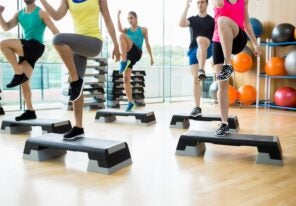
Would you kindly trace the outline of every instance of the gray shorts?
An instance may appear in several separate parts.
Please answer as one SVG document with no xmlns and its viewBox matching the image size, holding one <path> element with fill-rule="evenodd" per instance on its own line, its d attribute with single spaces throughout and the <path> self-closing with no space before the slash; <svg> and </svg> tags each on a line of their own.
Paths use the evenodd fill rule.
<svg viewBox="0 0 296 206">
<path fill-rule="evenodd" d="M 73 57 L 77 72 L 77 73 L 80 77 L 84 77 L 85 72 L 87 63 L 87 58 L 90 57 L 94 57 L 98 55 L 101 51 L 102 47 L 102 42 L 100 39 L 83 35 L 70 33 L 61 33 L 56 35 L 53 39 L 53 44 L 56 45 L 67 45 L 72 49 L 73 53 Z"/>
</svg>

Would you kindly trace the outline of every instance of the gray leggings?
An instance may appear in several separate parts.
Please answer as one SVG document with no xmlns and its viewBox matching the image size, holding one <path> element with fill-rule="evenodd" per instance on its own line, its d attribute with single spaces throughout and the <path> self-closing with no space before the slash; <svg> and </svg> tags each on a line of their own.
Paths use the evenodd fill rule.
<svg viewBox="0 0 296 206">
<path fill-rule="evenodd" d="M 94 57 L 98 55 L 101 51 L 102 47 L 102 41 L 99 39 L 93 37 L 89 37 L 84 35 L 69 33 L 60 33 L 62 34 L 57 34 L 53 39 L 53 44 L 56 45 L 67 45 L 72 49 L 73 53 L 73 57 L 76 68 L 77 73 L 80 77 L 84 77 L 85 72 L 87 63 L 87 57 Z"/>
</svg>

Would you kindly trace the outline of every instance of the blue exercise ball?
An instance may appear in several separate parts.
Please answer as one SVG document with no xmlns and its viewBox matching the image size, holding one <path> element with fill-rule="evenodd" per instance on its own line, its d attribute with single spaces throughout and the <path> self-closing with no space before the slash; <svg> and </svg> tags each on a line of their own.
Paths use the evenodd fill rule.
<svg viewBox="0 0 296 206">
<path fill-rule="evenodd" d="M 295 29 L 294 25 L 287 23 L 283 23 L 274 27 L 272 31 L 272 38 L 273 42 L 277 43 L 286 42 L 294 41 L 294 29 Z"/>
<path fill-rule="evenodd" d="M 263 31 L 263 26 L 261 22 L 257 19 L 252 17 L 252 18 L 249 19 L 253 29 L 254 33 L 256 37 L 260 37 L 262 35 Z"/>
</svg>

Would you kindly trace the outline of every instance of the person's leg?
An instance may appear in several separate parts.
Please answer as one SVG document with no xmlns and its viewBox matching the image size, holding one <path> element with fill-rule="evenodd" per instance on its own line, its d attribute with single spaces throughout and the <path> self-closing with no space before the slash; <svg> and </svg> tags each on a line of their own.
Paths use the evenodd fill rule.
<svg viewBox="0 0 296 206">
<path fill-rule="evenodd" d="M 73 51 L 73 56 L 70 58 L 73 60 L 76 70 L 77 75 L 82 79 L 84 77 L 87 63 L 87 57 L 97 56 L 100 52 L 102 47 L 102 41 L 95 38 L 92 38 L 81 35 L 73 34 L 68 34 L 64 36 L 59 40 L 55 43 L 61 42 L 65 42 Z M 75 121 L 75 126 L 68 132 L 64 134 L 64 140 L 74 140 L 77 138 L 84 136 L 83 121 L 83 111 L 84 99 L 83 95 L 80 95 L 73 102 L 73 106 Z M 71 94 L 75 88 L 76 82 L 71 82 L 70 84 L 71 90 Z M 83 86 L 80 91 L 82 94 L 83 90 Z"/>
<path fill-rule="evenodd" d="M 220 112 L 221 120 L 222 123 L 220 127 L 216 132 L 217 137 L 218 136 L 224 136 L 229 132 L 228 121 L 228 87 L 229 81 L 218 81 L 218 92 L 217 96 L 218 98 L 218 103 Z M 224 58 L 221 45 L 222 44 L 214 42 L 213 45 L 213 53 L 214 71 L 217 77 L 221 72 L 223 67 Z"/>
<path fill-rule="evenodd" d="M 219 17 L 217 22 L 218 26 L 218 31 L 221 44 L 226 64 L 231 64 L 231 53 L 232 55 L 233 42 L 234 38 L 238 35 L 239 31 L 239 27 L 234 21 L 227 17 L 221 16 L 223 17 Z"/>
<path fill-rule="evenodd" d="M 128 38 L 126 34 L 121 33 L 119 37 L 120 42 L 121 56 L 121 60 L 123 61 L 127 61 L 127 52 L 132 48 L 133 42 Z"/>
<path fill-rule="evenodd" d="M 1 50 L 8 61 L 11 64 L 15 74 L 14 75 L 12 80 L 6 85 L 8 89 L 19 85 L 27 81 L 28 79 L 28 77 L 23 73 L 22 69 L 18 63 L 16 55 L 23 56 L 24 56 L 24 51 L 22 43 L 22 41 L 17 39 L 8 39 L 10 40 L 5 40 L 0 43 Z"/>
<path fill-rule="evenodd" d="M 28 81 L 21 85 L 22 87 L 22 91 L 26 106 L 27 109 L 32 111 L 34 110 L 33 107 L 31 97 L 31 93 L 30 82 Z M 25 74 L 28 78 L 31 78 L 33 72 L 33 68 L 31 66 L 27 61 L 23 61 L 20 65 Z"/>
<path fill-rule="evenodd" d="M 22 74 L 23 72 L 19 64 L 18 65 L 17 57 L 16 55 L 20 56 L 24 56 L 24 53 L 22 44 L 20 40 L 16 39 L 7 39 L 9 40 L 5 40 L 1 41 L 0 46 L 2 52 L 8 61 L 12 66 L 14 70 L 15 74 Z"/>
<path fill-rule="evenodd" d="M 23 113 L 19 116 L 15 117 L 16 121 L 27 120 L 32 119 L 36 119 L 37 117 L 32 104 L 32 94 L 30 86 L 30 81 L 27 81 L 22 84 L 21 83 L 22 91 L 22 95 L 23 95 L 26 107 L 26 109 L 24 113 Z M 26 61 L 22 61 L 20 64 L 20 66 L 24 72 L 26 76 L 30 79 L 32 75 L 33 71 L 33 69 L 31 65 Z"/>
<path fill-rule="evenodd" d="M 132 69 L 128 68 L 123 74 L 124 87 L 128 101 L 131 102 L 132 102 L 133 98 L 132 100 L 132 87 L 130 82 L 131 80 Z"/>
<path fill-rule="evenodd" d="M 199 64 L 198 76 L 199 80 L 202 80 L 206 78 L 205 72 L 204 70 L 205 66 L 205 62 L 207 58 L 208 54 L 208 51 L 207 51 L 210 45 L 210 41 L 209 39 L 205 37 L 200 36 L 196 39 L 198 46 L 197 57 Z"/>
<path fill-rule="evenodd" d="M 217 22 L 218 26 L 218 30 L 221 44 L 224 56 L 225 61 L 225 65 L 223 65 L 222 69 L 218 76 L 217 77 L 218 80 L 220 80 L 224 81 L 229 79 L 234 70 L 231 64 L 231 57 L 233 46 L 233 41 L 235 38 L 239 33 L 239 27 L 234 21 L 227 17 L 219 17 Z"/>
<path fill-rule="evenodd" d="M 132 49 L 133 43 L 127 36 L 127 35 L 122 33 L 119 38 L 121 54 L 121 60 L 119 68 L 119 72 L 120 74 L 126 71 L 129 66 L 130 62 L 129 58 L 128 60 L 127 57 L 127 53 Z"/>
<path fill-rule="evenodd" d="M 69 132 L 65 133 L 64 138 L 66 140 L 74 140 L 80 137 L 83 137 L 84 135 L 83 122 L 83 112 L 84 100 L 84 96 L 82 95 L 80 95 L 77 100 L 72 102 L 73 106 L 74 115 L 75 121 L 74 126 Z M 87 57 L 82 56 L 80 55 L 74 54 L 72 58 L 73 58 L 75 65 L 76 68 L 80 68 L 77 71 L 77 72 L 80 77 L 84 77 L 84 75 L 87 63 Z M 71 88 L 71 92 L 73 87 L 70 82 Z"/>
<path fill-rule="evenodd" d="M 192 111 L 191 114 L 192 116 L 196 116 L 201 114 L 200 102 L 201 94 L 201 86 L 200 84 L 201 82 L 199 78 L 198 73 L 199 64 L 193 64 L 189 67 L 191 67 L 191 72 L 193 79 L 193 90 L 195 106 Z"/>
<path fill-rule="evenodd" d="M 77 70 L 79 69 L 75 64 L 73 57 L 73 53 L 83 56 L 90 57 L 95 56 L 101 51 L 102 43 L 99 39 L 82 35 L 74 34 L 62 33 L 55 36 L 53 40 L 54 47 L 56 48 L 67 68 L 69 72 L 70 76 L 70 83 L 72 92 L 70 96 L 70 101 L 74 101 L 78 100 L 83 90 L 83 76 L 79 75 Z"/>
</svg>

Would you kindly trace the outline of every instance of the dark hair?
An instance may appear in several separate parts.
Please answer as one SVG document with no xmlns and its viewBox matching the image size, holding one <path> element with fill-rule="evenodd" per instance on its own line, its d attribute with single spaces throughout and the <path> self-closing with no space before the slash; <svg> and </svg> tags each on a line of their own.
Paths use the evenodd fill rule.
<svg viewBox="0 0 296 206">
<path fill-rule="evenodd" d="M 137 15 L 136 12 L 132 11 L 131 10 L 128 14 L 132 15 L 133 16 L 137 19 Z"/>
</svg>

